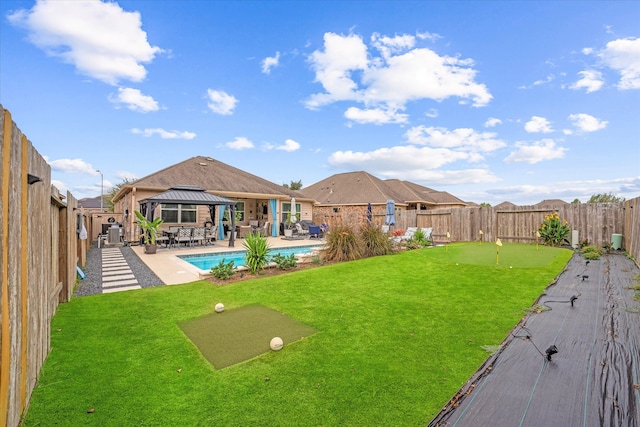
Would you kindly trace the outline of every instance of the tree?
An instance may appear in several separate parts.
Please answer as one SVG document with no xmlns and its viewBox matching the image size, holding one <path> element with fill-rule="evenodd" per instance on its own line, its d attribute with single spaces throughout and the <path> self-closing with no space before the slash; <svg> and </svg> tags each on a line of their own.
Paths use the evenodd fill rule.
<svg viewBox="0 0 640 427">
<path fill-rule="evenodd" d="M 290 184 L 285 184 L 287 183 L 282 184 L 283 187 L 292 190 L 299 190 L 301 189 L 303 185 L 301 180 L 297 181 L 291 181 Z"/>
<path fill-rule="evenodd" d="M 129 179 L 125 178 L 121 183 L 114 185 L 111 191 L 107 194 L 103 196 L 105 205 L 110 212 L 114 212 L 114 206 L 113 199 L 119 190 L 125 185 L 134 181 L 133 179 Z"/>
<path fill-rule="evenodd" d="M 491 207 L 491 204 L 487 202 L 482 202 L 481 204 L 480 202 L 480 207 Z"/>
<path fill-rule="evenodd" d="M 577 198 L 575 199 L 570 203 L 573 204 L 581 204 L 580 200 Z"/>
<path fill-rule="evenodd" d="M 595 194 L 589 199 L 588 203 L 613 203 L 624 202 L 626 198 L 620 197 L 611 192 L 609 193 Z"/>
</svg>

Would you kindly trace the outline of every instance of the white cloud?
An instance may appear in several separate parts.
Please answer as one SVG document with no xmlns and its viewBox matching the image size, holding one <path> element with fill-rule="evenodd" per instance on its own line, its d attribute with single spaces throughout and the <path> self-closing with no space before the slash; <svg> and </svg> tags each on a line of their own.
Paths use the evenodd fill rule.
<svg viewBox="0 0 640 427">
<path fill-rule="evenodd" d="M 274 147 L 277 151 L 278 150 L 289 152 L 297 151 L 301 146 L 299 143 L 294 140 L 290 139 L 287 139 L 283 145 L 281 145 Z"/>
<path fill-rule="evenodd" d="M 592 70 L 585 70 L 578 73 L 582 78 L 570 86 L 570 89 L 578 90 L 584 88 L 587 94 L 601 89 L 604 84 L 602 73 L 598 71 Z"/>
<path fill-rule="evenodd" d="M 439 114 L 438 110 L 434 108 L 430 108 L 425 114 L 427 117 L 432 118 L 436 118 L 440 115 Z"/>
<path fill-rule="evenodd" d="M 515 145 L 517 149 L 513 151 L 503 160 L 507 163 L 514 163 L 521 162 L 533 164 L 548 160 L 563 158 L 567 149 L 556 145 L 554 140 L 550 139 L 543 139 L 530 144 L 522 142 L 517 142 Z"/>
<path fill-rule="evenodd" d="M 126 105 L 130 109 L 134 111 L 145 113 L 159 110 L 159 104 L 150 96 L 144 95 L 140 90 L 131 88 L 118 88 L 118 95 L 109 95 L 109 101 L 113 103 L 119 104 L 121 103 Z"/>
<path fill-rule="evenodd" d="M 279 65 L 280 53 L 281 52 L 277 51 L 275 56 L 273 57 L 266 57 L 262 62 L 262 73 L 266 74 L 270 74 L 272 68 L 274 68 L 278 66 Z"/>
<path fill-rule="evenodd" d="M 89 163 L 81 159 L 57 159 L 59 160 L 48 161 L 49 165 L 51 166 L 52 170 L 65 173 L 82 173 L 92 175 L 99 175 L 99 172 Z"/>
<path fill-rule="evenodd" d="M 407 146 L 396 146 L 389 148 L 382 148 L 368 152 L 340 151 L 334 152 L 329 158 L 329 163 L 335 167 L 354 170 L 381 171 L 394 171 L 428 169 L 435 169 L 459 160 L 465 160 L 469 158 L 469 154 L 444 148 L 438 148 Z"/>
<path fill-rule="evenodd" d="M 321 83 L 325 92 L 312 94 L 306 102 L 307 108 L 314 109 L 339 101 L 351 101 L 364 104 L 366 110 L 378 109 L 384 111 L 402 110 L 407 102 L 422 99 L 430 99 L 441 101 L 450 97 L 456 97 L 472 101 L 474 106 L 483 106 L 488 104 L 492 97 L 485 85 L 476 83 L 475 79 L 477 72 L 472 67 L 474 61 L 448 56 L 441 56 L 429 49 L 416 47 L 416 37 L 409 35 L 399 35 L 390 37 L 374 34 L 371 38 L 372 47 L 380 53 L 371 52 L 360 36 L 352 35 L 344 36 L 327 32 L 324 37 L 324 51 L 317 50 L 308 57 L 315 74 L 315 81 Z"/>
<path fill-rule="evenodd" d="M 244 137 L 236 137 L 233 141 L 227 142 L 225 145 L 229 148 L 236 150 L 239 150 L 250 149 L 254 147 L 254 144 L 248 139 Z"/>
<path fill-rule="evenodd" d="M 162 52 L 161 48 L 149 45 L 146 32 L 141 29 L 142 25 L 139 12 L 125 12 L 116 2 L 86 1 L 67 1 L 39 0 L 30 10 L 22 9 L 10 14 L 8 18 L 12 24 L 25 28 L 29 34 L 29 41 L 51 56 L 61 58 L 64 62 L 72 64 L 78 72 L 109 84 L 115 85 L 121 80 L 139 82 L 145 78 L 147 71 L 142 64 L 151 62 L 157 54 Z"/>
<path fill-rule="evenodd" d="M 496 134 L 489 132 L 478 132 L 469 128 L 460 128 L 452 130 L 439 127 L 432 127 L 418 126 L 410 129 L 405 133 L 405 137 L 410 144 L 427 145 L 438 148 L 445 148 L 463 150 L 470 152 L 490 152 L 506 146 L 506 143 L 496 138 Z"/>
<path fill-rule="evenodd" d="M 499 124 L 502 124 L 502 120 L 499 120 L 501 119 L 491 117 L 484 123 L 484 127 L 494 127 Z"/>
<path fill-rule="evenodd" d="M 208 101 L 208 105 L 209 109 L 215 113 L 223 115 L 231 115 L 238 101 L 234 96 L 228 94 L 224 91 L 219 91 L 211 89 L 207 90 Z"/>
<path fill-rule="evenodd" d="M 355 107 L 350 107 L 345 111 L 344 116 L 350 120 L 361 124 L 372 123 L 378 125 L 393 123 L 408 123 L 408 115 L 400 113 L 394 110 L 384 110 L 379 108 L 367 109 L 362 109 Z"/>
<path fill-rule="evenodd" d="M 169 131 L 159 128 L 146 128 L 143 130 L 134 127 L 131 131 L 132 133 L 142 135 L 145 137 L 150 137 L 154 135 L 158 135 L 163 139 L 182 139 L 189 140 L 193 139 L 197 136 L 195 133 L 186 131 L 177 131 L 175 130 Z"/>
<path fill-rule="evenodd" d="M 626 39 L 618 39 L 607 43 L 605 48 L 598 52 L 597 55 L 606 66 L 620 73 L 620 80 L 618 84 L 618 88 L 623 90 L 634 89 L 640 89 L 640 38 L 628 38 Z"/>
<path fill-rule="evenodd" d="M 538 116 L 532 116 L 531 120 L 525 124 L 525 130 L 530 133 L 549 133 L 554 131 L 551 127 L 551 124 L 546 118 Z"/>
<path fill-rule="evenodd" d="M 469 159 L 472 155 L 467 153 L 441 148 L 420 147 L 412 146 L 396 146 L 389 148 L 383 148 L 368 152 L 339 151 L 332 154 L 328 160 L 330 165 L 335 168 L 347 170 L 366 170 L 375 175 L 418 182 L 427 182 L 431 185 L 438 184 L 449 185 L 453 184 L 482 183 L 495 182 L 499 180 L 495 175 L 488 170 L 479 168 L 456 170 L 442 170 L 443 166 L 457 161 Z"/>
<path fill-rule="evenodd" d="M 576 129 L 580 132 L 592 132 L 603 129 L 607 126 L 608 122 L 597 118 L 588 114 L 581 113 L 577 114 L 572 114 L 568 117 L 571 122 Z"/>
</svg>

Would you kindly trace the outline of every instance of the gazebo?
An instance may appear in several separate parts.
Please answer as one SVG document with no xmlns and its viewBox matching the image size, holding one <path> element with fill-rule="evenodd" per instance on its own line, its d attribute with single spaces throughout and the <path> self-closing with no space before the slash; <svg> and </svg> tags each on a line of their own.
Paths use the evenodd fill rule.
<svg viewBox="0 0 640 427">
<path fill-rule="evenodd" d="M 150 220 L 154 220 L 154 212 L 158 204 L 165 203 L 204 205 L 208 206 L 211 219 L 211 222 L 215 224 L 215 206 L 227 206 L 230 210 L 231 230 L 235 229 L 235 206 L 236 202 L 226 198 L 208 193 L 201 187 L 189 185 L 182 185 L 173 187 L 166 191 L 140 201 L 140 213 Z M 229 247 L 234 247 L 235 239 L 234 233 L 231 233 L 229 240 Z M 224 214 L 221 213 L 220 223 Z"/>
</svg>

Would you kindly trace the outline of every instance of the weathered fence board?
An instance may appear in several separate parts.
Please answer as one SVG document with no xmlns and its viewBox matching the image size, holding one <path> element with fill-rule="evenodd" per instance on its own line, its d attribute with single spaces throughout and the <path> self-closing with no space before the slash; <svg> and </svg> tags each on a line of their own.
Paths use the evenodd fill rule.
<svg viewBox="0 0 640 427">
<path fill-rule="evenodd" d="M 40 371 L 50 349 L 50 321 L 60 300 L 69 300 L 75 281 L 75 266 L 77 255 L 77 234 L 68 234 L 68 223 L 75 223 L 73 210 L 78 203 L 69 193 L 67 205 L 52 196 L 59 194 L 51 184 L 51 170 L 45 159 L 39 154 L 13 121 L 10 113 L 0 105 L 0 221 L 2 225 L 0 229 L 0 393 L 0 426 L 18 426 L 21 415 L 26 408 Z M 63 297 L 59 295 L 64 283 L 67 287 L 68 293 Z M 61 253 L 72 253 L 72 258 L 61 257 Z M 29 184 L 29 176 L 39 179 Z"/>
</svg>

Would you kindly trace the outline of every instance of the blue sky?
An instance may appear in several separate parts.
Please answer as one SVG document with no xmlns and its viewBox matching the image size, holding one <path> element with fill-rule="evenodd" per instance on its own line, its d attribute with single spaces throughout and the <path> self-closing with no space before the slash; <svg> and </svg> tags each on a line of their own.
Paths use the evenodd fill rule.
<svg viewBox="0 0 640 427">
<path fill-rule="evenodd" d="M 161 1 L 1 1 L 0 6 L 0 102 L 52 167 L 54 185 L 78 198 L 99 196 L 103 174 L 105 192 L 125 178 L 136 179 L 196 155 L 209 156 L 279 184 L 301 180 L 305 187 L 336 173 L 364 170 L 380 178 L 409 180 L 474 202 L 532 204 L 544 199 L 587 200 L 593 194 L 610 192 L 628 199 L 640 196 L 640 1 L 462 1 Z"/>
</svg>

